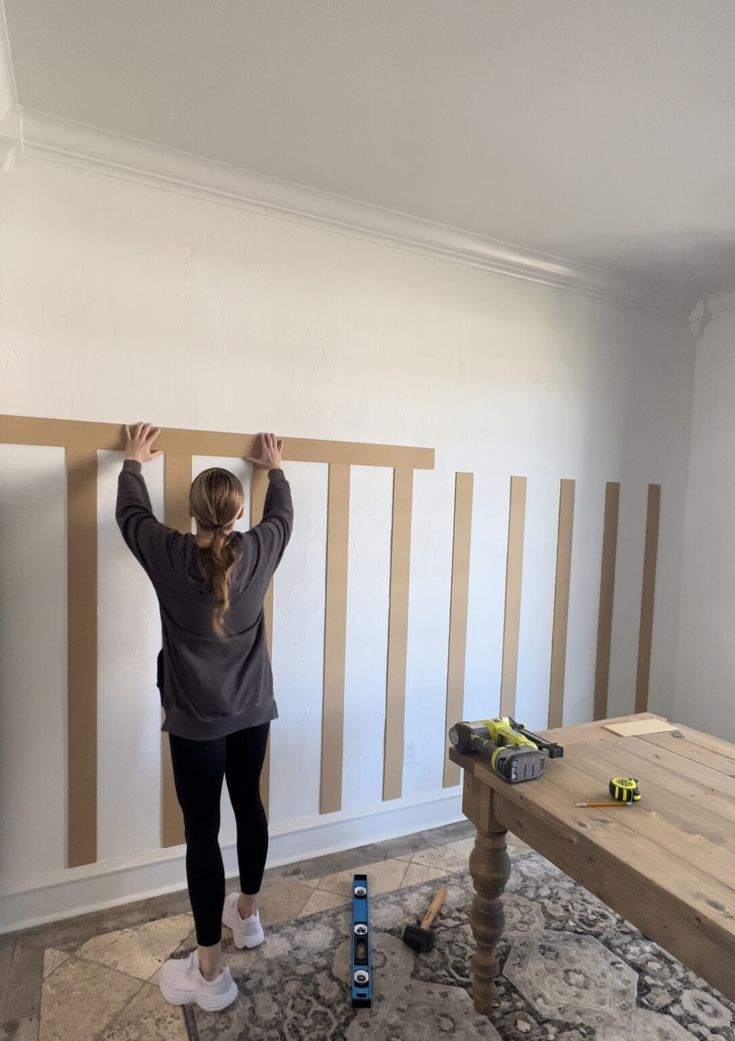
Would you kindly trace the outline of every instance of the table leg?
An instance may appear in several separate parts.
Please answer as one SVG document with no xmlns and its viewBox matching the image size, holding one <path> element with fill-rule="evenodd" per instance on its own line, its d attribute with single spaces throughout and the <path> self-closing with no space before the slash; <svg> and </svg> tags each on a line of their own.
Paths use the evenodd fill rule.
<svg viewBox="0 0 735 1041">
<path fill-rule="evenodd" d="M 505 920 L 501 898 L 510 874 L 510 860 L 506 847 L 506 830 L 491 819 L 486 831 L 478 827 L 474 847 L 470 854 L 469 867 L 476 891 L 470 912 L 470 923 L 477 946 L 471 965 L 473 980 L 471 990 L 475 1011 L 490 1017 L 495 997 L 494 981 L 500 971 L 495 951 L 504 929 Z"/>
</svg>

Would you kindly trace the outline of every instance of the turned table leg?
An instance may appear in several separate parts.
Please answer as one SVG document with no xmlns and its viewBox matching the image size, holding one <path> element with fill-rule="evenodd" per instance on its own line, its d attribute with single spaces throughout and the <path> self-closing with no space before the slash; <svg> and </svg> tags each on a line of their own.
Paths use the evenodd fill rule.
<svg viewBox="0 0 735 1041">
<path fill-rule="evenodd" d="M 464 777 L 463 811 L 477 829 L 474 846 L 469 856 L 469 869 L 474 883 L 475 893 L 469 916 L 471 928 L 477 945 L 471 966 L 472 974 L 472 995 L 475 1011 L 490 1017 L 495 997 L 495 980 L 500 971 L 496 955 L 496 947 L 503 933 L 505 921 L 501 897 L 510 874 L 510 861 L 506 846 L 506 830 L 495 818 L 493 793 L 486 785 L 476 781 L 468 769 Z"/>
<path fill-rule="evenodd" d="M 476 891 L 470 912 L 470 924 L 478 947 L 471 963 L 473 977 L 472 994 L 475 1009 L 478 1013 L 490 1016 L 495 996 L 494 980 L 500 971 L 496 955 L 496 947 L 503 933 L 505 921 L 501 897 L 510 874 L 510 860 L 506 847 L 506 831 L 498 826 L 498 830 L 486 833 L 478 829 L 474 847 L 470 854 L 469 867 Z"/>
</svg>

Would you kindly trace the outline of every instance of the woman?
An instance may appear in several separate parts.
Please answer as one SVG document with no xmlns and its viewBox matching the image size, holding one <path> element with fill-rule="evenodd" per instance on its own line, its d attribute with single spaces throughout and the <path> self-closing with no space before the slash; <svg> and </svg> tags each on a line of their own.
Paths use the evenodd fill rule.
<svg viewBox="0 0 735 1041">
<path fill-rule="evenodd" d="M 193 1001 L 210 1012 L 224 1008 L 237 998 L 237 987 L 221 960 L 221 924 L 231 927 L 235 946 L 252 948 L 264 940 L 256 904 L 268 848 L 268 824 L 259 793 L 259 781 L 271 720 L 278 718 L 264 624 L 263 599 L 290 537 L 294 515 L 290 489 L 282 469 L 282 446 L 272 434 L 263 434 L 261 456 L 247 461 L 268 471 L 269 483 L 262 522 L 244 534 L 232 530 L 243 514 L 244 497 L 241 482 L 227 470 L 216 468 L 201 473 L 190 486 L 189 507 L 196 526 L 196 535 L 177 532 L 156 521 L 141 471 L 142 465 L 162 454 L 152 448 L 160 431 L 141 423 L 132 432 L 126 426 L 127 444 L 119 480 L 116 517 L 124 539 L 150 578 L 159 600 L 162 625 L 162 649 L 158 661 L 158 684 L 165 715 L 162 729 L 168 732 L 175 785 L 185 824 L 187 881 L 199 948 L 186 960 L 168 959 L 159 974 L 162 995 L 173 1005 Z M 218 840 L 222 778 L 226 780 L 237 823 L 237 849 L 241 892 L 225 895 L 224 867 Z"/>
</svg>

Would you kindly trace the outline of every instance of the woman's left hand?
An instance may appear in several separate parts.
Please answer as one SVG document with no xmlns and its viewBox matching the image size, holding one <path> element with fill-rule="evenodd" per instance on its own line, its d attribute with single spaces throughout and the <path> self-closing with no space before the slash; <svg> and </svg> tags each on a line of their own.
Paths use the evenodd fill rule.
<svg viewBox="0 0 735 1041">
<path fill-rule="evenodd" d="M 142 464 L 154 460 L 162 455 L 162 451 L 152 451 L 153 444 L 161 432 L 148 423 L 140 423 L 133 427 L 132 432 L 130 426 L 125 426 L 125 430 L 127 441 L 124 458 L 137 461 Z"/>
</svg>

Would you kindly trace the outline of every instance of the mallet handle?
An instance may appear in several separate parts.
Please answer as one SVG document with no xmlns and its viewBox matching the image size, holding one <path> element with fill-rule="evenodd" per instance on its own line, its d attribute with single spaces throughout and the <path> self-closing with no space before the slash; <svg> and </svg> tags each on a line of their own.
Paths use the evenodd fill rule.
<svg viewBox="0 0 735 1041">
<path fill-rule="evenodd" d="M 431 925 L 438 914 L 447 896 L 447 887 L 442 887 L 436 895 L 428 911 L 421 924 L 421 929 L 428 929 Z"/>
</svg>

